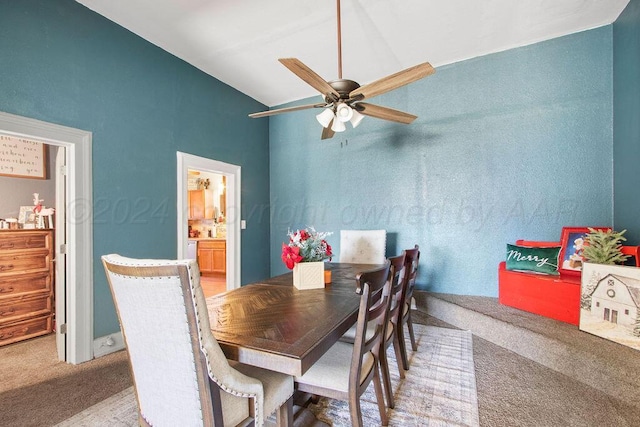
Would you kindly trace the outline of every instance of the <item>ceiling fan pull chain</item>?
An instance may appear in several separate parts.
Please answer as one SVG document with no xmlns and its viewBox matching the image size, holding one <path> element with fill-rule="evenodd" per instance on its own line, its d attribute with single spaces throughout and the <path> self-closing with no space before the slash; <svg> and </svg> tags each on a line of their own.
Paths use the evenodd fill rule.
<svg viewBox="0 0 640 427">
<path fill-rule="evenodd" d="M 338 79 L 342 79 L 342 58 L 341 35 L 341 15 L 340 0 L 337 0 L 337 27 L 338 49 Z"/>
</svg>

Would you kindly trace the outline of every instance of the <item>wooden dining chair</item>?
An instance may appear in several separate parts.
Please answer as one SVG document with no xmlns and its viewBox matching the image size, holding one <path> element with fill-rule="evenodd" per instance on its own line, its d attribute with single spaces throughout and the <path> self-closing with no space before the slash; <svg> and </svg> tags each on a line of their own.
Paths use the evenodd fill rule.
<svg viewBox="0 0 640 427">
<path fill-rule="evenodd" d="M 393 343 L 400 377 L 404 378 L 406 368 L 403 361 L 397 330 L 400 311 L 400 302 L 404 288 L 405 252 L 400 255 L 388 258 L 390 265 L 390 276 L 386 291 L 391 295 L 388 301 L 388 311 L 385 317 L 386 319 L 384 324 L 383 337 L 381 341 L 380 360 L 381 369 L 387 404 L 388 408 L 394 408 L 394 400 L 390 377 L 390 369 L 386 352 L 387 348 Z M 345 333 L 339 340 L 354 343 L 357 329 L 357 324 Z M 375 328 L 370 324 L 367 328 L 367 338 L 375 332 Z"/>
<path fill-rule="evenodd" d="M 386 261 L 385 266 L 358 274 L 356 280 L 356 293 L 360 294 L 360 302 L 355 340 L 353 344 L 341 341 L 336 342 L 304 375 L 295 378 L 296 389 L 299 391 L 341 400 L 348 401 L 352 426 L 363 426 L 360 398 L 373 379 L 375 393 L 379 411 L 381 425 L 386 426 L 388 422 L 380 374 L 379 356 L 384 328 L 384 319 L 388 309 L 389 294 L 384 292 L 389 279 L 390 263 Z M 367 325 L 373 325 L 373 334 L 367 334 Z"/>
<path fill-rule="evenodd" d="M 263 425 L 266 417 L 275 412 L 278 425 L 292 425 L 293 377 L 278 373 L 228 361 L 211 332 L 206 302 L 200 284 L 200 274 L 196 260 L 143 260 L 127 258 L 113 254 L 103 256 L 102 259 L 116 308 L 129 358 L 139 412 L 139 424 L 145 426 L 212 426 Z"/>
<path fill-rule="evenodd" d="M 405 263 L 404 290 L 400 302 L 400 311 L 397 330 L 400 347 L 401 349 L 403 362 L 405 369 L 409 370 L 409 364 L 404 335 L 404 326 L 406 325 L 408 330 L 413 351 L 417 351 L 417 344 L 416 344 L 411 315 L 411 306 L 418 269 L 420 255 L 419 246 L 416 244 L 414 248 L 405 250 Z"/>
<path fill-rule="evenodd" d="M 340 251 L 339 262 L 344 263 L 373 264 L 383 264 L 386 259 L 385 250 L 386 252 L 386 230 L 340 230 Z"/>
<path fill-rule="evenodd" d="M 405 251 L 400 255 L 389 258 L 391 266 L 391 275 L 389 291 L 391 297 L 388 306 L 387 320 L 384 325 L 383 339 L 380 354 L 381 369 L 389 408 L 394 408 L 393 391 L 391 387 L 390 373 L 390 369 L 386 352 L 390 345 L 393 344 L 400 378 L 405 378 L 404 372 L 407 368 L 404 364 L 400 343 L 400 336 L 398 332 L 399 318 L 401 311 L 401 300 L 404 289 L 405 257 Z"/>
</svg>

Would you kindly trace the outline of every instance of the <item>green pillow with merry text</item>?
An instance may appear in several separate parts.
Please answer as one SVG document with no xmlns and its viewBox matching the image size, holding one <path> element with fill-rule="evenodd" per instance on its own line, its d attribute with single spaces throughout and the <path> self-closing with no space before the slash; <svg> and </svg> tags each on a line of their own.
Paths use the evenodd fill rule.
<svg viewBox="0 0 640 427">
<path fill-rule="evenodd" d="M 506 269 L 510 270 L 532 272 L 540 274 L 559 275 L 558 268 L 558 258 L 561 247 L 529 247 L 507 244 L 506 265 Z"/>
</svg>

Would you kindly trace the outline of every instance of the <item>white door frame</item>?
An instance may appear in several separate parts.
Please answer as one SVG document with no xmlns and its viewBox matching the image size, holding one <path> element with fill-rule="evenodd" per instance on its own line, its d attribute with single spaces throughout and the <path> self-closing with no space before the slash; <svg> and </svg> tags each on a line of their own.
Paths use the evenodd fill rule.
<svg viewBox="0 0 640 427">
<path fill-rule="evenodd" d="M 227 202 L 225 216 L 227 227 L 226 274 L 227 290 L 239 288 L 241 283 L 241 193 L 241 166 L 234 165 L 177 151 L 177 249 L 178 259 L 183 259 L 187 257 L 188 230 L 188 204 L 187 199 L 188 177 L 188 169 L 194 169 L 224 175 L 226 179 L 226 188 Z"/>
<path fill-rule="evenodd" d="M 67 276 L 66 299 L 66 352 L 67 362 L 76 364 L 93 359 L 93 226 L 92 173 L 92 133 L 77 129 L 1 112 L 0 113 L 0 130 L 5 133 L 41 141 L 51 145 L 66 147 L 67 181 L 67 244 L 66 251 L 67 255 L 66 270 Z M 56 328 L 62 327 L 62 322 L 56 322 Z M 61 248 L 56 247 L 56 253 Z"/>
</svg>

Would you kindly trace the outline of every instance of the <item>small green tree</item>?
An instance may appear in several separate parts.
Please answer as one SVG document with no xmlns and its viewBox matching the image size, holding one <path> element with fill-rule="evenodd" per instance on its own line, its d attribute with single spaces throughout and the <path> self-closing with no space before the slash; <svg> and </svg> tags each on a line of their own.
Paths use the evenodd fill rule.
<svg viewBox="0 0 640 427">
<path fill-rule="evenodd" d="M 627 240 L 622 235 L 627 231 L 616 232 L 612 230 L 597 230 L 592 228 L 588 228 L 590 232 L 586 235 L 583 256 L 586 261 L 601 264 L 606 264 L 610 265 L 623 263 L 629 257 L 621 252 L 622 242 Z"/>
</svg>

